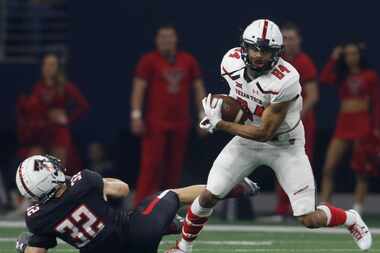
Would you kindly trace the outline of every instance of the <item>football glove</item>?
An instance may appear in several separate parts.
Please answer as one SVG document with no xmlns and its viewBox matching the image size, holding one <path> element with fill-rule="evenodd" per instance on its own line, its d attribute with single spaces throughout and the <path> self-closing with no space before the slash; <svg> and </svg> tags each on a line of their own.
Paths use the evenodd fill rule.
<svg viewBox="0 0 380 253">
<path fill-rule="evenodd" d="M 221 110 L 223 101 L 222 99 L 212 99 L 212 95 L 211 94 L 207 94 L 209 95 L 203 99 L 202 102 L 203 107 L 205 112 L 205 114 L 208 119 L 210 125 L 214 128 L 215 128 L 218 122 L 222 120 L 221 114 Z M 203 121 L 202 119 L 201 123 Z"/>
</svg>

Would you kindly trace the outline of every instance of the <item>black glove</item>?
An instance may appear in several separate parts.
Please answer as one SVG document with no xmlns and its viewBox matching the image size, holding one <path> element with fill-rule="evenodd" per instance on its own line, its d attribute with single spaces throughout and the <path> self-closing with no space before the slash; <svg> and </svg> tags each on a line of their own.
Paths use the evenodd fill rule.
<svg viewBox="0 0 380 253">
<path fill-rule="evenodd" d="M 26 232 L 22 232 L 18 237 L 16 243 L 16 252 L 19 253 L 24 253 L 25 250 L 28 245 L 28 243 L 32 235 L 32 233 Z"/>
</svg>

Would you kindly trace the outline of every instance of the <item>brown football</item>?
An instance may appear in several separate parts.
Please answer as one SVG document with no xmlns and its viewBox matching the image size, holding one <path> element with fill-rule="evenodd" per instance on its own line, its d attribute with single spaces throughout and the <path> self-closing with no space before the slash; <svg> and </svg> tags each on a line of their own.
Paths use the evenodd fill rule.
<svg viewBox="0 0 380 253">
<path fill-rule="evenodd" d="M 219 98 L 223 99 L 222 110 L 222 119 L 229 122 L 233 122 L 243 124 L 247 118 L 245 113 L 238 100 L 234 98 L 227 95 L 221 94 L 215 94 L 217 95 L 212 95 L 212 98 Z"/>
</svg>

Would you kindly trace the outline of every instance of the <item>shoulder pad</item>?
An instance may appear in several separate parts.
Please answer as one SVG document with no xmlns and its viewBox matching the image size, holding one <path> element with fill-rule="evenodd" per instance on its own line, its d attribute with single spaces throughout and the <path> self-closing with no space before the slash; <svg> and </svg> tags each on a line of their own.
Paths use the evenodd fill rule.
<svg viewBox="0 0 380 253">
<path fill-rule="evenodd" d="M 232 74 L 232 73 L 241 69 L 245 67 L 245 65 L 241 55 L 241 49 L 240 47 L 236 47 L 231 49 L 224 55 L 224 56 L 221 63 L 221 75 Z"/>
<path fill-rule="evenodd" d="M 270 74 L 276 78 L 279 83 L 281 83 L 281 86 L 286 86 L 290 84 L 295 82 L 299 82 L 299 80 L 300 76 L 298 71 L 289 63 L 281 58 L 280 59 L 276 65 L 269 73 Z"/>
</svg>

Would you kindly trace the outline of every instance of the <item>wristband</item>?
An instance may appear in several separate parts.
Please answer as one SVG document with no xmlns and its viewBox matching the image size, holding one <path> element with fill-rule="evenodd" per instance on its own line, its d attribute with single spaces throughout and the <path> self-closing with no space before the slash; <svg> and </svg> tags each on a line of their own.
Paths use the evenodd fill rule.
<svg viewBox="0 0 380 253">
<path fill-rule="evenodd" d="M 131 113 L 131 115 L 130 115 L 132 119 L 141 119 L 142 115 L 141 111 L 139 110 L 132 110 Z"/>
</svg>

